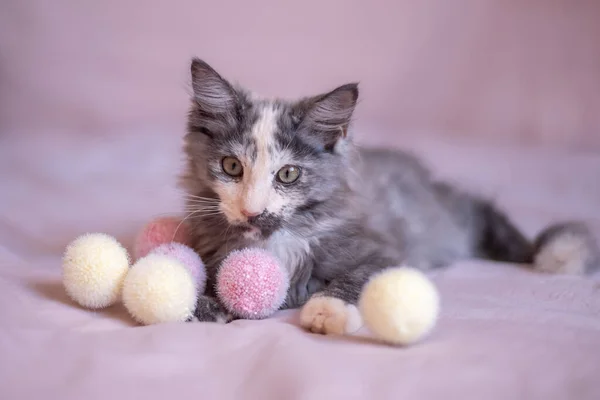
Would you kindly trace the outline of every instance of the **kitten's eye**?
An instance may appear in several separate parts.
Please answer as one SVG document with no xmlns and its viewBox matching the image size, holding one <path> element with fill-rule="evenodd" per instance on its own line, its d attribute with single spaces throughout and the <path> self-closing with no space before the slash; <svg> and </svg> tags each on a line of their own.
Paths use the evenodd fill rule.
<svg viewBox="0 0 600 400">
<path fill-rule="evenodd" d="M 243 168 L 241 162 L 237 158 L 233 157 L 224 157 L 221 163 L 223 171 L 227 174 L 233 177 L 240 177 L 243 173 Z"/>
<path fill-rule="evenodd" d="M 277 173 L 277 180 L 285 184 L 290 184 L 296 181 L 300 176 L 300 168 L 295 166 L 288 165 L 281 168 Z"/>
</svg>

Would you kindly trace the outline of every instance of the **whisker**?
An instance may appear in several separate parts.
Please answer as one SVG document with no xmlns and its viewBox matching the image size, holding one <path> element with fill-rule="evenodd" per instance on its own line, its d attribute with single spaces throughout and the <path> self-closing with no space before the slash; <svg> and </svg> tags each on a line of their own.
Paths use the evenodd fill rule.
<svg viewBox="0 0 600 400">
<path fill-rule="evenodd" d="M 192 202 L 185 205 L 185 207 L 189 207 L 208 208 L 219 208 L 220 206 L 220 204 L 201 203 Z"/>
<path fill-rule="evenodd" d="M 204 202 L 214 203 L 218 203 L 220 201 L 217 199 L 208 199 L 192 197 L 186 197 L 187 199 L 191 201 Z"/>
<path fill-rule="evenodd" d="M 208 201 L 218 202 L 220 200 L 217 198 L 213 198 L 200 196 L 188 194 L 184 194 L 183 197 L 191 199 L 194 199 Z"/>
<path fill-rule="evenodd" d="M 232 226 L 233 225 L 229 225 L 226 230 L 225 233 L 226 240 L 225 249 L 226 249 L 225 253 L 228 254 L 229 254 L 228 245 L 231 238 L 230 236 L 227 236 L 228 233 Z"/>
<path fill-rule="evenodd" d="M 181 226 L 185 221 L 189 219 L 193 219 L 193 217 L 200 217 L 212 216 L 221 214 L 221 212 L 212 212 L 204 214 L 200 214 L 200 211 L 194 211 L 189 213 L 188 214 L 188 215 L 182 219 L 178 225 L 177 226 L 173 234 L 172 241 L 174 240 L 177 233 Z"/>
<path fill-rule="evenodd" d="M 218 207 L 185 207 L 184 210 L 189 212 L 200 211 L 220 211 L 220 208 Z"/>
<path fill-rule="evenodd" d="M 179 229 L 183 223 L 193 215 L 194 215 L 194 213 L 190 213 L 180 221 L 180 222 L 177 226 L 173 234 L 171 241 L 174 241 L 176 235 Z"/>
<path fill-rule="evenodd" d="M 211 206 L 216 206 L 220 205 L 220 202 L 208 202 L 193 200 L 189 201 L 188 200 L 187 204 L 193 204 Z"/>
<path fill-rule="evenodd" d="M 209 205 L 195 204 L 197 205 L 191 204 L 183 207 L 184 209 L 189 210 L 221 210 L 221 207 L 219 206 Z"/>
<path fill-rule="evenodd" d="M 188 214 L 199 217 L 204 216 L 217 215 L 221 214 L 221 212 L 216 210 L 210 211 L 190 211 Z"/>
<path fill-rule="evenodd" d="M 196 218 L 200 218 L 204 217 L 220 215 L 222 213 L 218 212 L 211 212 L 213 213 L 197 214 L 192 215 L 192 217 Z"/>
<path fill-rule="evenodd" d="M 200 214 L 202 215 L 207 214 L 218 214 L 222 212 L 219 210 L 187 210 L 186 209 L 187 213 Z"/>
<path fill-rule="evenodd" d="M 216 199 L 215 197 L 211 197 L 201 196 L 189 193 L 183 193 L 186 197 L 190 197 L 206 199 Z"/>
</svg>

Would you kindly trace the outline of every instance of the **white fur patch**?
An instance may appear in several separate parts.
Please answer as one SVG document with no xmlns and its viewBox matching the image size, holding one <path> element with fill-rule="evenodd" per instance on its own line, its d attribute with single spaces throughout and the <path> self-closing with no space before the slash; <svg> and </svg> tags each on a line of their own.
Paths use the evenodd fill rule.
<svg viewBox="0 0 600 400">
<path fill-rule="evenodd" d="M 341 335 L 356 332 L 362 326 L 362 319 L 358 310 L 354 305 L 348 304 L 337 298 L 317 295 L 312 297 L 303 307 L 300 314 L 300 320 L 301 326 L 315 333 L 334 335 Z"/>
<path fill-rule="evenodd" d="M 271 155 L 275 147 L 275 134 L 279 112 L 271 105 L 267 105 L 262 109 L 256 123 L 252 126 L 251 134 L 256 144 L 257 153 L 256 158 L 248 170 L 244 180 L 244 187 L 241 207 L 252 213 L 262 213 L 268 206 L 273 209 L 272 199 L 273 195 L 272 180 L 274 173 L 273 157 Z"/>
<path fill-rule="evenodd" d="M 310 243 L 309 239 L 296 236 L 284 230 L 281 230 L 274 233 L 268 240 L 265 246 L 265 248 L 273 253 L 279 260 L 288 273 L 288 276 L 293 277 L 297 269 L 303 264 L 306 257 L 310 251 Z"/>
<path fill-rule="evenodd" d="M 246 231 L 242 234 L 244 238 L 252 240 L 258 240 L 260 237 L 260 229 L 258 228 L 253 227 Z"/>
</svg>

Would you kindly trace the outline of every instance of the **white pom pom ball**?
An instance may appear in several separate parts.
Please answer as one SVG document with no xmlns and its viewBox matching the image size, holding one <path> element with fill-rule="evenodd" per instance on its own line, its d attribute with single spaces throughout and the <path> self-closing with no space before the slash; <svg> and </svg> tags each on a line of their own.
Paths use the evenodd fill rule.
<svg viewBox="0 0 600 400">
<path fill-rule="evenodd" d="M 91 233 L 80 236 L 68 245 L 63 257 L 63 284 L 69 297 L 82 306 L 93 309 L 100 309 L 111 305 L 118 301 L 124 280 L 129 268 L 129 255 L 123 246 L 114 238 L 108 235 L 100 233 Z"/>
<path fill-rule="evenodd" d="M 364 287 L 359 302 L 359 308 L 365 324 L 374 335 L 386 342 L 399 345 L 408 345 L 418 341 L 431 331 L 437 320 L 439 309 L 439 297 L 437 289 L 425 274 L 419 270 L 407 267 L 399 267 L 386 270 L 372 278 Z"/>
<path fill-rule="evenodd" d="M 173 257 L 161 254 L 151 253 L 136 262 L 132 267 L 124 282 L 123 291 L 123 303 L 133 318 L 142 324 L 147 325 L 168 322 L 183 322 L 192 317 L 196 306 L 198 292 L 196 283 L 192 275 L 184 265 Z"/>
</svg>

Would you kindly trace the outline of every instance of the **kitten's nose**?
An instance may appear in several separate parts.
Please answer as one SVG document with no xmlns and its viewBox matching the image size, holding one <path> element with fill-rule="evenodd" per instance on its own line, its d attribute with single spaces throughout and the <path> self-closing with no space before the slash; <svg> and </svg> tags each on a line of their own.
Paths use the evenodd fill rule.
<svg viewBox="0 0 600 400">
<path fill-rule="evenodd" d="M 261 214 L 263 212 L 261 211 L 258 212 L 254 211 L 250 211 L 246 209 L 242 209 L 241 212 L 245 217 L 250 218 L 255 217 Z"/>
</svg>

